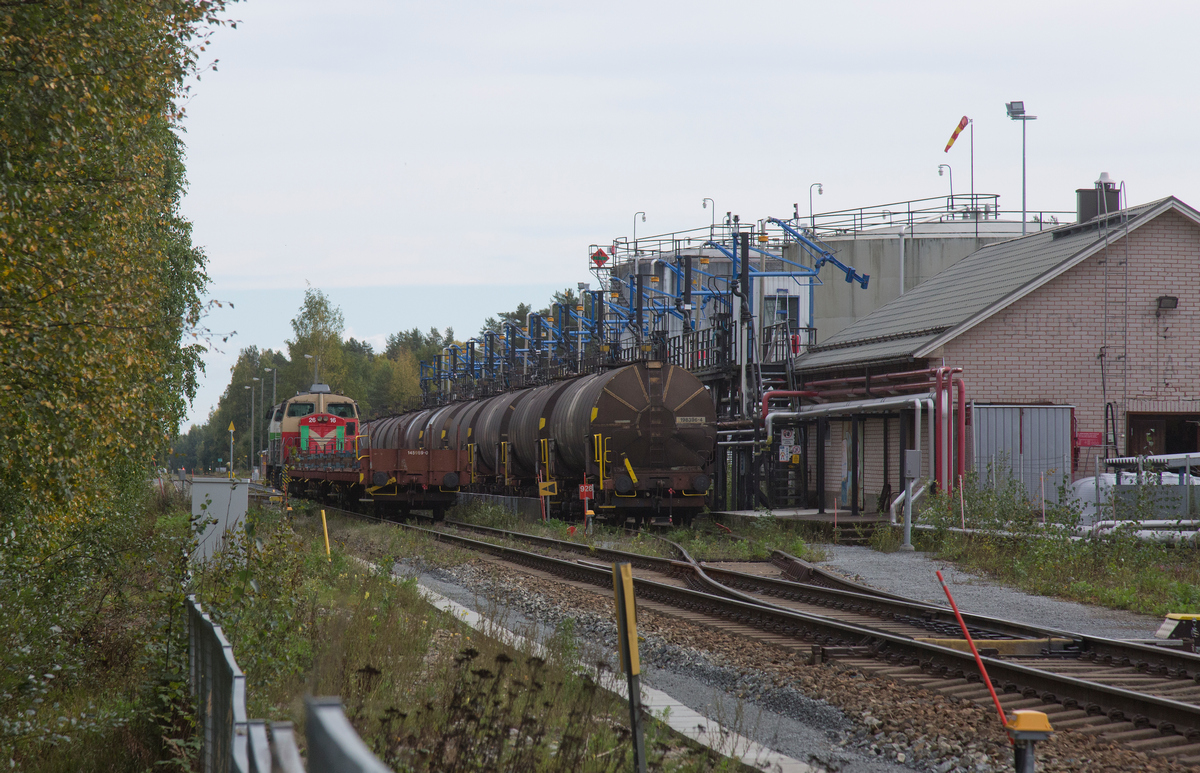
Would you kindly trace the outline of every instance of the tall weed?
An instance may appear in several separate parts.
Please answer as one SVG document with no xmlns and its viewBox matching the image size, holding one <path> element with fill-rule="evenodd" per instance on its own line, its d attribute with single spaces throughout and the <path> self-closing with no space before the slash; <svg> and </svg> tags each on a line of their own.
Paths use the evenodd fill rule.
<svg viewBox="0 0 1200 773">
<path fill-rule="evenodd" d="M 1028 501 L 1022 484 L 1009 476 L 997 476 L 996 486 L 983 486 L 973 474 L 966 479 L 961 498 L 958 493 L 932 495 L 921 510 L 917 521 L 936 528 L 915 534 L 918 545 L 944 559 L 953 560 L 1030 592 L 1151 614 L 1195 610 L 1200 603 L 1200 552 L 1194 544 L 1170 545 L 1136 538 L 1131 529 L 1116 529 L 1099 536 L 1079 538 L 1080 511 L 1065 494 L 1065 486 L 1059 488 L 1059 504 L 1047 503 L 1043 522 L 1042 504 Z M 1147 491 L 1116 505 L 1116 511 L 1134 519 L 1152 517 L 1158 501 L 1155 491 Z M 964 525 L 975 533 L 967 534 L 951 531 Z M 1113 512 L 1113 501 L 1105 505 L 1105 512 Z"/>
</svg>

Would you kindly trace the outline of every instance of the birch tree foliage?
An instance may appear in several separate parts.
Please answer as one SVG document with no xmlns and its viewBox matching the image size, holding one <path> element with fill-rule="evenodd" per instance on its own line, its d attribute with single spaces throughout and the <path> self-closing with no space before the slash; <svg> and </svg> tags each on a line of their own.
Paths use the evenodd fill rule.
<svg viewBox="0 0 1200 773">
<path fill-rule="evenodd" d="M 62 729 L 94 721 L 51 699 L 103 666 L 89 661 L 103 615 L 114 612 L 146 558 L 140 516 L 147 465 L 162 457 L 194 390 L 200 342 L 193 338 L 202 313 L 200 294 L 205 284 L 204 255 L 191 242 L 190 226 L 178 210 L 185 182 L 180 120 L 186 80 L 196 71 L 226 0 L 0 0 L 0 406 L 0 653 L 0 762 L 19 769 L 22 755 L 35 759 L 40 744 L 65 742 Z M 142 642 L 149 654 L 156 642 Z M 114 724 L 131 718 L 113 715 Z"/>
<path fill-rule="evenodd" d="M 199 342 L 187 338 L 201 316 L 200 293 L 206 282 L 203 253 L 191 244 L 190 226 L 178 213 L 185 182 L 178 105 L 224 7 L 226 0 L 26 0 L 0 3 L 0 394 L 7 419 L 0 424 L 0 487 L 29 497 L 22 505 L 57 509 L 71 502 L 76 515 L 102 492 L 104 471 L 117 464 L 145 462 L 164 448 L 195 389 Z"/>
</svg>

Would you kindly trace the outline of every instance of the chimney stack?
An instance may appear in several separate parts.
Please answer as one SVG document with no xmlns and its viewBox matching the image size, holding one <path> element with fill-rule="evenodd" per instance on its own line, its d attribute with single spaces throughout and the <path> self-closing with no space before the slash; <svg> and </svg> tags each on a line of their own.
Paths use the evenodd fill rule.
<svg viewBox="0 0 1200 773">
<path fill-rule="evenodd" d="M 1107 172 L 1103 172 L 1095 183 L 1094 188 L 1077 189 L 1077 222 L 1082 223 L 1100 216 L 1115 212 L 1120 209 L 1120 191 Z"/>
</svg>

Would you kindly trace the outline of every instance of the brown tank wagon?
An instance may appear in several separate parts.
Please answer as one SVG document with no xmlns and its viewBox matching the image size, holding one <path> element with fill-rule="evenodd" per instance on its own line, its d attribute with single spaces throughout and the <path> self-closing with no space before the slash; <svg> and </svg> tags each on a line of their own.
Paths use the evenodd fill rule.
<svg viewBox="0 0 1200 773">
<path fill-rule="evenodd" d="M 598 517 L 611 520 L 688 522 L 707 506 L 716 444 L 715 408 L 710 393 L 697 378 L 681 367 L 651 361 L 526 389 L 389 416 L 358 425 L 357 408 L 348 397 L 331 395 L 325 385 L 277 405 L 272 428 L 271 477 L 279 485 L 286 478 L 293 492 L 349 507 L 368 503 L 382 516 L 401 516 L 412 510 L 432 511 L 437 518 L 464 493 L 533 498 L 543 496 L 548 516 L 579 519 L 585 512 L 579 486 L 591 485 L 590 506 Z"/>
<path fill-rule="evenodd" d="M 599 518 L 688 521 L 707 505 L 716 440 L 715 408 L 708 390 L 686 369 L 657 362 L 641 362 L 617 369 L 499 395 L 420 410 L 365 423 L 362 457 L 370 462 L 363 493 L 378 504 L 394 503 L 399 509 L 445 510 L 457 491 L 533 498 L 548 490 L 556 492 L 546 498 L 549 515 L 578 518 L 584 513 L 578 485 L 591 484 L 595 491 L 592 507 Z"/>
</svg>

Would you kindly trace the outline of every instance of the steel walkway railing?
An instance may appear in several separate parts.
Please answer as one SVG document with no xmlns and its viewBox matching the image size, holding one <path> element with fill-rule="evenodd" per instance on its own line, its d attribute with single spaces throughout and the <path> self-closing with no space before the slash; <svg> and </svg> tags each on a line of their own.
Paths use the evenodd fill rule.
<svg viewBox="0 0 1200 773">
<path fill-rule="evenodd" d="M 189 685 L 197 702 L 202 741 L 200 770 L 205 773 L 304 773 L 305 768 L 294 737 L 292 723 L 247 719 L 244 676 L 235 659 L 232 647 L 221 630 L 202 609 L 194 596 L 188 596 Z M 306 697 L 305 734 L 310 770 L 346 773 L 386 773 L 390 770 L 375 757 L 354 730 L 343 712 L 340 699 Z"/>
</svg>

